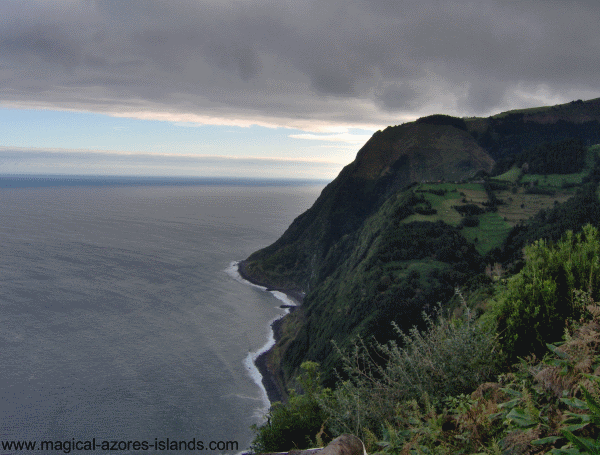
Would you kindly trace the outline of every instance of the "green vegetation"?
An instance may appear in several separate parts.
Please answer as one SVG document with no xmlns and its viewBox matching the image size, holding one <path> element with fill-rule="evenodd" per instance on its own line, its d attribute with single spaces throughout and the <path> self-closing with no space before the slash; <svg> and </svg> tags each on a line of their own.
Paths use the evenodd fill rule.
<svg viewBox="0 0 600 455">
<path fill-rule="evenodd" d="M 569 139 L 581 139 L 586 146 L 600 143 L 600 101 L 597 99 L 579 103 L 570 103 L 563 105 L 507 112 L 485 119 L 466 119 L 468 129 L 479 145 L 497 161 L 510 156 L 517 154 L 545 143 L 553 143 Z M 497 174 L 503 173 L 511 167 L 508 166 Z"/>
<path fill-rule="evenodd" d="M 454 286 L 483 271 L 483 262 L 474 245 L 468 242 L 458 229 L 441 222 L 422 222 L 402 223 L 404 218 L 420 200 L 412 194 L 406 194 L 384 208 L 384 213 L 369 219 L 354 242 L 356 249 L 332 275 L 306 297 L 302 314 L 308 322 L 302 327 L 284 355 L 284 373 L 290 378 L 296 367 L 306 360 L 320 361 L 323 366 L 325 383 L 329 385 L 335 380 L 334 369 L 338 361 L 337 353 L 332 349 L 331 340 L 335 340 L 343 349 L 350 346 L 353 336 L 368 333 L 377 334 L 378 339 L 387 340 L 394 335 L 390 322 L 395 321 L 403 330 L 420 323 L 422 310 L 433 310 L 437 302 L 445 302 L 453 296 Z M 300 313 L 292 317 L 301 317 Z"/>
<path fill-rule="evenodd" d="M 484 183 L 433 183 L 415 184 L 388 197 L 376 211 L 367 217 L 360 228 L 342 236 L 330 245 L 324 258 L 317 260 L 319 240 L 307 244 L 311 236 L 298 237 L 297 246 L 289 244 L 275 249 L 275 254 L 254 263 L 255 267 L 270 267 L 271 276 L 280 276 L 279 284 L 302 272 L 301 261 L 310 261 L 312 285 L 302 308 L 290 317 L 286 327 L 293 327 L 275 349 L 276 361 L 280 366 L 284 383 L 293 380 L 304 360 L 317 361 L 322 364 L 325 384 L 331 387 L 335 381 L 334 369 L 339 362 L 339 356 L 330 343 L 333 339 L 344 349 L 350 348 L 353 337 L 376 333 L 380 342 L 389 339 L 395 334 L 388 322 L 395 321 L 403 331 L 420 324 L 422 311 L 431 311 L 438 302 L 447 303 L 452 297 L 454 288 L 482 273 L 485 263 L 519 263 L 522 248 L 537 238 L 549 236 L 555 241 L 568 229 L 576 229 L 600 215 L 600 204 L 597 197 L 587 194 L 597 186 L 589 170 L 587 176 L 581 178 L 580 193 L 553 186 L 553 194 L 528 194 L 525 189 L 510 182 L 489 179 Z M 305 249 L 298 260 L 297 249 L 304 244 Z M 295 224 L 310 216 L 308 212 L 297 219 Z M 522 222 L 535 215 L 527 224 Z"/>
<path fill-rule="evenodd" d="M 544 113 L 548 112 L 552 107 L 542 106 L 541 107 L 537 107 L 521 109 L 516 109 L 500 113 L 491 117 L 494 119 L 499 119 L 504 118 L 510 115 L 519 114 L 529 114 Z"/>
<path fill-rule="evenodd" d="M 490 117 L 497 120 L 512 114 L 525 114 L 531 117 L 535 118 L 535 114 L 542 114 L 543 118 L 547 120 L 552 118 L 577 117 L 577 115 L 583 115 L 589 118 L 590 114 L 590 107 L 594 108 L 598 103 L 598 99 L 588 101 L 576 100 L 560 105 L 548 106 L 544 106 L 512 110 L 500 113 Z"/>
<path fill-rule="evenodd" d="M 576 297 L 575 290 L 584 290 L 593 298 L 597 300 L 600 295 L 600 264 L 598 255 L 600 251 L 600 240 L 598 236 L 598 230 L 590 225 L 586 225 L 581 233 L 574 236 L 571 230 L 557 245 L 548 244 L 545 240 L 539 240 L 525 248 L 526 265 L 518 274 L 508 280 L 508 284 L 492 311 L 499 324 L 502 346 L 511 360 L 533 353 L 539 357 L 546 351 L 546 344 L 555 335 L 563 332 L 568 321 L 577 321 L 585 310 Z"/>
<path fill-rule="evenodd" d="M 436 318 L 425 315 L 423 329 L 396 330 L 396 340 L 383 343 L 373 339 L 367 343 L 358 337 L 351 349 L 339 349 L 343 375 L 338 377 L 333 391 L 318 385 L 317 363 L 303 364 L 304 373 L 299 379 L 305 394 L 293 394 L 288 405 L 276 404 L 270 413 L 268 424 L 255 428 L 257 435 L 254 448 L 262 450 L 286 450 L 312 443 L 329 440 L 344 432 L 355 433 L 363 439 L 369 453 L 393 454 L 432 453 L 528 454 L 533 453 L 572 454 L 595 453 L 600 449 L 600 364 L 600 307 L 597 303 L 600 265 L 600 234 L 597 228 L 587 224 L 579 234 L 569 232 L 556 244 L 539 241 L 526 248 L 526 266 L 511 278 L 486 284 L 487 292 L 456 293 L 454 313 L 445 315 L 439 306 Z M 526 355 L 513 365 L 517 354 Z M 526 335 L 515 342 L 514 334 Z M 495 297 L 488 303 L 490 291 Z"/>
<path fill-rule="evenodd" d="M 600 99 L 485 118 L 458 119 L 446 116 L 432 116 L 375 133 L 355 158 L 323 192 L 312 208 L 298 217 L 276 243 L 252 255 L 246 262 L 246 272 L 255 282 L 305 292 L 304 304 L 284 321 L 284 332 L 268 359 L 278 370 L 278 380 L 290 387 L 307 362 L 319 362 L 323 386 L 334 390 L 318 397 L 319 407 L 305 413 L 318 416 L 300 439 L 294 435 L 295 446 L 324 437 L 353 426 L 369 443 L 372 450 L 394 453 L 519 453 L 521 441 L 531 454 L 556 448 L 557 453 L 575 453 L 576 439 L 569 443 L 563 429 L 578 438 L 598 437 L 593 432 L 583 433 L 563 427 L 563 414 L 574 411 L 569 405 L 549 396 L 529 370 L 542 367 L 539 358 L 544 355 L 546 343 L 558 342 L 563 332 L 576 339 L 581 318 L 590 318 L 579 302 L 584 291 L 593 300 L 597 296 L 576 273 L 577 267 L 565 268 L 578 248 L 595 248 L 589 235 L 574 236 L 570 245 L 559 243 L 567 231 L 579 232 L 588 223 L 600 226 L 600 146 L 588 146 L 600 142 Z M 336 373 L 362 338 L 362 355 L 370 354 L 375 362 L 367 372 L 368 358 L 362 358 L 360 368 L 382 387 L 393 371 L 411 376 L 403 365 L 423 345 L 433 352 L 444 343 L 431 334 L 446 330 L 447 337 L 468 344 L 465 332 L 452 335 L 450 329 L 469 327 L 486 340 L 494 340 L 493 348 L 504 374 L 493 391 L 474 385 L 442 391 L 442 385 L 431 390 L 414 378 L 391 400 L 392 409 L 364 411 L 360 426 L 348 416 L 351 402 L 365 410 L 375 402 L 349 369 Z M 278 431 L 292 423 L 282 404 L 271 419 Z M 434 383 L 452 365 L 436 366 L 432 359 L 429 383 Z M 524 371 L 514 368 L 509 362 L 534 352 Z M 462 367 L 469 374 L 484 376 L 484 363 Z M 566 393 L 593 407 L 593 403 L 569 385 Z M 389 341 L 398 337 L 393 321 L 401 334 L 396 342 L 399 354 L 392 357 Z M 297 408 L 305 405 L 303 395 L 293 394 L 289 402 Z M 457 287 L 463 289 L 467 304 L 454 294 Z M 484 314 L 484 322 L 464 317 Z M 469 395 L 474 387 L 480 389 L 481 396 Z M 535 435 L 540 449 L 531 449 Z M 459 359 L 449 356 L 447 361 L 459 364 Z M 592 384 L 583 387 L 594 395 Z M 493 157 L 498 164 L 492 173 Z M 438 320 L 440 305 L 444 317 Z"/>
<path fill-rule="evenodd" d="M 600 150 L 599 146 L 588 147 L 585 162 L 583 169 L 579 172 L 567 174 L 563 173 L 553 174 L 554 173 L 539 174 L 529 172 L 521 175 L 519 182 L 523 184 L 528 184 L 532 183 L 543 188 L 550 189 L 561 190 L 570 189 L 574 191 L 578 186 L 580 186 L 585 178 L 590 172 L 594 165 L 595 158 Z M 495 177 L 500 178 L 501 176 Z"/>
<path fill-rule="evenodd" d="M 569 185 L 577 185 L 581 183 L 586 174 L 584 171 L 580 173 L 577 173 L 564 175 L 558 174 L 549 174 L 545 175 L 535 174 L 526 174 L 522 176 L 521 182 L 526 184 L 531 182 L 545 188 L 549 187 L 556 188 L 566 187 Z"/>
<path fill-rule="evenodd" d="M 344 168 L 338 177 L 324 189 L 321 195 L 311 208 L 297 218 L 279 240 L 273 244 L 251 255 L 246 262 L 246 272 L 257 282 L 279 287 L 308 292 L 323 283 L 336 267 L 346 260 L 353 247 L 352 243 L 368 218 L 378 214 L 388 199 L 410 187 L 416 181 L 464 180 L 479 170 L 490 171 L 494 162 L 476 143 L 474 139 L 467 131 L 448 125 L 429 124 L 425 122 L 390 127 L 376 133 L 359 151 L 355 161 Z M 418 215 L 414 210 L 408 215 L 431 216 L 434 212 Z"/>
<path fill-rule="evenodd" d="M 515 225 L 499 249 L 491 251 L 488 255 L 489 262 L 500 262 L 518 267 L 522 262 L 523 257 L 522 252 L 525 246 L 531 244 L 538 239 L 545 239 L 556 243 L 567 230 L 578 231 L 586 224 L 591 223 L 597 226 L 600 219 L 600 201 L 597 194 L 598 184 L 600 180 L 600 169 L 596 167 L 588 177 L 590 181 L 579 188 L 575 195 L 562 203 L 556 204 L 550 208 L 540 210 L 526 223 L 519 223 Z M 539 196 L 539 198 L 547 198 L 547 196 Z"/>
<path fill-rule="evenodd" d="M 587 151 L 583 143 L 580 139 L 568 138 L 553 143 L 545 142 L 525 150 L 521 153 L 506 156 L 497 162 L 492 173 L 494 175 L 498 174 L 505 175 L 511 168 L 516 167 L 522 170 L 524 174 L 528 173 L 539 174 L 569 174 L 581 172 L 586 162 Z"/>
<path fill-rule="evenodd" d="M 425 117 L 420 118 L 414 123 L 422 123 L 436 125 L 448 125 L 466 131 L 467 127 L 464 119 L 450 116 L 446 115 L 436 114 Z"/>
<path fill-rule="evenodd" d="M 496 176 L 494 177 L 498 180 L 509 181 L 509 182 L 516 183 L 521 180 L 522 176 L 523 178 L 522 172 L 518 167 L 514 166 L 502 174 Z"/>
<path fill-rule="evenodd" d="M 253 428 L 257 434 L 251 447 L 252 452 L 275 452 L 283 449 L 305 449 L 315 445 L 322 445 L 330 440 L 325 432 L 327 415 L 325 410 L 321 408 L 320 402 L 327 401 L 331 391 L 320 386 L 320 376 L 317 363 L 311 362 L 305 362 L 302 366 L 303 373 L 297 379 L 303 393 L 299 394 L 290 389 L 289 401 L 284 405 L 278 402 L 272 405 L 267 416 L 267 422 L 259 428 L 255 425 Z"/>
<path fill-rule="evenodd" d="M 398 403 L 415 399 L 422 404 L 430 403 L 440 404 L 445 397 L 470 392 L 482 382 L 491 379 L 496 370 L 496 359 L 493 354 L 495 349 L 495 336 L 492 331 L 475 322 L 468 308 L 462 319 L 450 319 L 440 316 L 436 321 L 424 314 L 426 325 L 422 332 L 415 327 L 404 333 L 394 324 L 399 340 L 382 344 L 375 341 L 368 347 L 360 338 L 348 352 L 340 352 L 344 371 L 348 379 L 341 381 L 335 391 L 334 405 L 329 407 L 332 429 L 342 432 L 353 432 L 365 437 L 371 429 L 377 429 L 382 423 L 393 419 Z"/>
<path fill-rule="evenodd" d="M 479 223 L 477 227 L 465 227 L 462 232 L 466 239 L 474 243 L 478 252 L 482 255 L 484 255 L 496 248 L 501 246 L 511 230 L 511 226 L 506 222 L 500 214 L 491 212 L 482 215 L 478 217 Z"/>
</svg>

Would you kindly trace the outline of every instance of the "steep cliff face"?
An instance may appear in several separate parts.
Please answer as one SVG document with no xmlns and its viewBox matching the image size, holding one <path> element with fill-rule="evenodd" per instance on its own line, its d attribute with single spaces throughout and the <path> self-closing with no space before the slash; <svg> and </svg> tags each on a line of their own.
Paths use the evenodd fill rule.
<svg viewBox="0 0 600 455">
<path fill-rule="evenodd" d="M 492 252 L 481 245 L 496 235 L 497 245 L 508 237 L 511 226 L 535 214 L 530 207 L 546 208 L 568 199 L 575 193 L 573 187 L 549 184 L 528 199 L 531 183 L 527 189 L 516 181 L 459 184 L 455 182 L 474 176 L 479 171 L 491 172 L 495 161 L 547 141 L 577 138 L 587 145 L 600 143 L 600 99 L 564 105 L 509 113 L 484 119 L 460 119 L 438 115 L 379 131 L 361 148 L 356 157 L 325 189 L 312 207 L 297 218 L 275 243 L 251 255 L 244 263 L 244 270 L 250 279 L 266 285 L 297 291 L 306 295 L 303 307 L 286 318 L 282 337 L 270 355 L 269 363 L 284 384 L 294 377 L 300 364 L 307 359 L 321 362 L 325 379 L 333 379 L 337 356 L 330 340 L 345 348 L 354 336 L 375 336 L 383 341 L 394 335 L 390 322 L 395 321 L 403 330 L 419 323 L 422 311 L 452 299 L 455 286 L 460 286 L 485 270 L 483 255 Z M 588 163 L 592 163 L 599 149 L 589 150 Z M 568 177 L 583 185 L 582 176 Z M 502 197 L 509 202 L 498 209 Z M 501 196 L 492 195 L 494 186 Z"/>
<path fill-rule="evenodd" d="M 470 177 L 479 170 L 490 171 L 495 162 L 477 143 L 467 131 L 448 125 L 435 125 L 424 123 L 412 123 L 389 128 L 378 132 L 360 149 L 354 162 L 344 168 L 338 177 L 325 188 L 313 207 L 296 219 L 280 239 L 272 245 L 251 255 L 246 262 L 246 271 L 256 281 L 270 284 L 274 286 L 308 292 L 329 275 L 345 255 L 330 254 L 332 249 L 343 237 L 356 232 L 367 218 L 377 211 L 390 195 L 414 182 L 446 180 L 459 180 Z"/>
<path fill-rule="evenodd" d="M 402 318 L 407 325 L 417 322 L 427 300 L 446 299 L 452 292 L 452 268 L 442 256 L 432 262 L 431 255 L 450 248 L 468 251 L 475 263 L 480 255 L 452 228 L 439 224 L 428 234 L 442 243 L 422 249 L 417 255 L 409 248 L 413 259 L 420 259 L 427 272 L 421 277 L 415 268 L 402 268 L 396 261 L 383 272 L 378 257 L 391 248 L 392 238 L 405 229 L 398 225 L 420 202 L 410 190 L 402 192 L 414 182 L 466 179 L 481 170 L 489 172 L 494 162 L 465 129 L 446 124 L 413 123 L 380 130 L 360 149 L 354 162 L 345 167 L 337 178 L 325 188 L 313 206 L 294 221 L 280 239 L 273 244 L 251 255 L 243 264 L 245 274 L 255 282 L 306 294 L 303 307 L 286 318 L 283 327 L 283 336 L 271 353 L 267 362 L 278 376 L 280 384 L 286 383 L 304 359 L 318 360 L 332 374 L 335 361 L 331 339 L 343 334 L 342 346 L 351 335 L 368 333 L 381 326 L 380 334 L 383 338 L 391 333 L 391 320 Z M 374 280 L 379 281 L 382 274 L 388 277 L 390 283 L 373 285 Z M 421 281 L 427 281 L 427 292 L 418 292 Z M 405 299 L 400 303 L 396 297 L 404 292 Z M 352 282 L 354 286 L 340 286 L 341 282 Z"/>
<path fill-rule="evenodd" d="M 358 178 L 377 179 L 389 177 L 398 182 L 400 186 L 424 180 L 460 180 L 471 176 L 478 170 L 490 171 L 495 161 L 476 142 L 468 132 L 449 125 L 435 125 L 424 123 L 409 123 L 409 124 L 388 128 L 382 132 L 376 133 L 358 153 L 353 175 Z"/>
</svg>

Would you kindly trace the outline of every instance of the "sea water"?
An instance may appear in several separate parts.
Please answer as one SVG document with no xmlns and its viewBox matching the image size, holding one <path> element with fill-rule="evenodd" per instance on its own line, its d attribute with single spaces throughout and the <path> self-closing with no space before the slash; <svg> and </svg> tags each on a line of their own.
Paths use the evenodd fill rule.
<svg viewBox="0 0 600 455">
<path fill-rule="evenodd" d="M 251 361 L 270 339 L 269 322 L 284 313 L 276 296 L 243 282 L 236 274 L 234 262 L 275 241 L 295 217 L 312 205 L 325 184 L 218 182 L 121 181 L 117 182 L 41 180 L 31 184 L 0 179 L 0 441 L 52 441 L 63 444 L 58 453 L 102 453 L 191 453 L 195 451 L 140 449 L 141 445 L 116 445 L 109 450 L 77 451 L 74 444 L 79 441 L 145 441 L 152 444 L 162 441 L 238 442 L 222 452 L 240 452 L 248 448 L 253 436 L 250 426 L 261 422 L 268 404 Z M 19 450 L 2 449 L 1 453 L 25 453 Z"/>
</svg>

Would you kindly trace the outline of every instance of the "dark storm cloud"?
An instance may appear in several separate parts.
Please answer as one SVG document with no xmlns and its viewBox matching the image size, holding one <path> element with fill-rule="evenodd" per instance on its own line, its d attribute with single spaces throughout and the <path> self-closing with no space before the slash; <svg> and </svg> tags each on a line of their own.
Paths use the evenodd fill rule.
<svg viewBox="0 0 600 455">
<path fill-rule="evenodd" d="M 160 112 L 170 115 L 196 115 L 199 120 L 217 116 L 225 121 L 242 120 L 309 128 L 320 123 L 385 124 L 436 111 L 465 115 L 482 114 L 514 107 L 557 102 L 600 95 L 598 53 L 600 49 L 600 2 L 571 0 L 485 1 L 394 0 L 258 1 L 246 0 L 216 1 L 16 0 L 0 3 L 0 99 L 9 102 L 136 115 Z"/>
<path fill-rule="evenodd" d="M 15 60 L 25 63 L 33 58 L 39 58 L 45 63 L 50 65 L 54 64 L 61 65 L 66 69 L 72 69 L 78 64 L 81 59 L 81 47 L 75 42 L 67 36 L 59 31 L 47 30 L 39 26 L 35 26 L 24 32 L 17 34 L 13 37 L 4 37 L 0 43 L 0 47 Z"/>
</svg>

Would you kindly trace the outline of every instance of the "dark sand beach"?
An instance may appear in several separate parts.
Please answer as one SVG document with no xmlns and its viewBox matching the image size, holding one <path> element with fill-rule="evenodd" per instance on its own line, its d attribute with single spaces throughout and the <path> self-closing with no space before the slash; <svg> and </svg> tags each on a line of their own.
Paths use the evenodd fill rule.
<svg viewBox="0 0 600 455">
<path fill-rule="evenodd" d="M 270 370 L 267 360 L 270 350 L 259 355 L 255 362 L 257 368 L 262 377 L 262 382 L 267 394 L 268 399 L 272 403 L 283 400 L 284 394 L 280 387 L 279 383 L 276 378 L 276 373 Z M 245 261 L 238 262 L 238 272 L 243 279 L 257 285 L 265 287 L 267 291 L 278 291 L 284 293 L 291 299 L 301 305 L 304 297 L 303 293 L 293 290 L 273 287 L 266 283 L 258 282 L 250 277 L 245 270 Z M 283 317 L 276 320 L 270 325 L 276 342 L 280 340 L 283 320 Z M 286 308 L 290 313 L 296 310 L 298 306 L 286 305 L 281 305 L 281 308 Z"/>
</svg>

